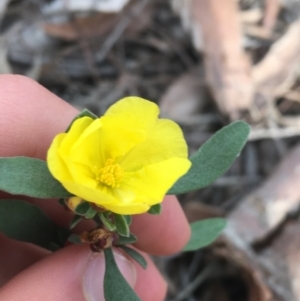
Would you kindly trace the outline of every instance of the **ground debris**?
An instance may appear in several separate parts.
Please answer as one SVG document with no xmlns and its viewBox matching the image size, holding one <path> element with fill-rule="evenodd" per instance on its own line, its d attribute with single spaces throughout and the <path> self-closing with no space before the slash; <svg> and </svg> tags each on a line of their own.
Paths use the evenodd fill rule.
<svg viewBox="0 0 300 301">
<path fill-rule="evenodd" d="M 231 119 L 240 119 L 242 112 L 250 108 L 253 95 L 253 89 L 250 74 L 250 63 L 243 50 L 241 42 L 242 38 L 242 34 L 237 3 L 233 0 L 224 0 L 221 7 L 218 0 L 211 0 L 187 1 L 181 0 L 182 4 L 189 13 L 190 19 L 184 19 L 184 23 L 189 22 L 188 26 L 192 32 L 196 47 L 204 53 L 204 61 L 206 80 L 211 90 L 215 100 L 219 108 L 223 114 L 230 116 Z M 202 40 L 201 44 L 198 40 Z"/>
</svg>

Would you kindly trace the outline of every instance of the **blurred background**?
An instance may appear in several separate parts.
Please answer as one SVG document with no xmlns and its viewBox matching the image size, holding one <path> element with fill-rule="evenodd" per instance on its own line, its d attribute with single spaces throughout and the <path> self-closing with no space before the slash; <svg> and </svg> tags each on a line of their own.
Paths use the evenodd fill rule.
<svg viewBox="0 0 300 301">
<path fill-rule="evenodd" d="M 154 259 L 169 283 L 168 301 L 300 301 L 300 143 L 300 0 L 68 0 L 0 0 L 0 73 L 16 73 L 31 77 L 79 109 L 87 108 L 97 115 L 102 115 L 110 105 L 124 96 L 135 95 L 154 101 L 161 107 L 161 115 L 179 122 L 184 132 L 191 154 L 215 132 L 223 126 L 237 119 L 246 120 L 252 128 L 248 143 L 229 171 L 206 189 L 179 196 L 189 221 L 225 215 L 229 223 L 221 238 L 210 247 L 200 251 Z"/>
</svg>

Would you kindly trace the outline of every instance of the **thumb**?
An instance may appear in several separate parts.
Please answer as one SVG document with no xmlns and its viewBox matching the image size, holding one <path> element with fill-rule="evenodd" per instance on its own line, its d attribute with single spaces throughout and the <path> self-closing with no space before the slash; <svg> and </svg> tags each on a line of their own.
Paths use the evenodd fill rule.
<svg viewBox="0 0 300 301">
<path fill-rule="evenodd" d="M 0 300 L 20 301 L 18 300 L 45 301 L 105 301 L 103 291 L 103 283 L 105 268 L 105 261 L 103 253 L 92 253 L 86 245 L 76 245 L 61 250 L 47 257 L 19 274 L 0 289 Z M 121 272 L 130 285 L 133 287 L 136 281 L 136 270 L 134 266 L 131 262 L 118 252 L 114 251 L 115 259 L 118 266 Z"/>
</svg>

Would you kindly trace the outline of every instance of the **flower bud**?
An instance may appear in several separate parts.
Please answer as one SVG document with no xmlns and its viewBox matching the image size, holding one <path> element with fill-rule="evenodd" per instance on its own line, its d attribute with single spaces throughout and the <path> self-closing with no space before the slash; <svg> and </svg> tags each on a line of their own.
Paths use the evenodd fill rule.
<svg viewBox="0 0 300 301">
<path fill-rule="evenodd" d="M 73 196 L 75 197 L 70 197 L 67 201 L 66 203 L 68 207 L 71 211 L 75 211 L 76 207 L 83 202 L 85 201 L 79 197 Z"/>
</svg>

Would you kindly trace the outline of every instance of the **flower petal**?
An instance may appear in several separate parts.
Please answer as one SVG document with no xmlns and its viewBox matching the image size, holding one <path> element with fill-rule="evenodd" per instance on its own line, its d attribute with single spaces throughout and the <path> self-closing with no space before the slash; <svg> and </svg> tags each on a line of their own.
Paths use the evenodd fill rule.
<svg viewBox="0 0 300 301">
<path fill-rule="evenodd" d="M 87 201 L 89 201 L 97 205 L 102 206 L 106 208 L 106 204 L 112 203 L 116 203 L 117 201 L 118 200 L 114 199 L 112 195 L 108 194 L 105 193 L 100 190 L 91 188 L 86 186 L 81 183 L 80 184 L 73 182 L 65 182 L 61 184 L 65 187 L 66 191 L 67 190 L 73 194 Z"/>
<path fill-rule="evenodd" d="M 78 163 L 74 162 L 70 159 L 70 157 L 62 155 L 61 158 L 68 167 L 69 172 L 72 180 L 71 182 L 74 182 L 79 184 L 77 185 L 81 185 L 95 189 L 97 188 L 98 183 L 95 178 L 95 176 L 92 171 L 90 167 L 83 164 Z"/>
<path fill-rule="evenodd" d="M 70 157 L 73 162 L 77 162 L 81 164 L 84 164 L 91 167 L 95 165 L 103 166 L 104 161 L 103 156 L 104 148 L 103 149 L 104 142 L 104 138 L 102 132 L 103 132 L 102 127 L 103 125 L 101 119 L 96 119 L 87 127 L 74 144 L 71 148 L 70 153 Z"/>
<path fill-rule="evenodd" d="M 131 150 L 136 145 L 144 141 L 146 137 L 149 127 L 150 129 L 157 120 L 159 112 L 157 105 L 152 102 L 136 97 L 127 97 L 117 102 L 109 108 L 104 117 L 100 118 L 103 120 L 103 126 L 106 151 L 105 156 L 112 158 L 121 158 Z"/>
<path fill-rule="evenodd" d="M 135 172 L 126 174 L 126 177 L 131 178 L 127 181 L 119 188 L 123 190 L 128 190 L 135 191 L 137 199 L 141 198 L 145 198 L 145 202 L 151 205 L 161 202 L 163 198 L 167 192 L 178 179 L 187 172 L 191 165 L 191 163 L 188 159 L 180 158 L 172 158 L 165 161 L 160 162 L 150 165 L 148 165 L 141 169 Z"/>
<path fill-rule="evenodd" d="M 141 143 L 146 137 L 147 130 L 156 123 L 159 110 L 157 105 L 152 102 L 136 97 L 128 97 L 119 101 L 110 107 L 104 116 L 94 121 L 85 131 L 71 149 L 71 160 L 89 165 L 93 162 L 101 166 L 104 162 L 104 158 L 110 158 L 117 159 L 124 156 L 127 153 L 137 144 Z"/>
<path fill-rule="evenodd" d="M 105 207 L 106 209 L 118 214 L 128 215 L 145 213 L 146 212 L 150 209 L 150 206 L 141 202 L 137 203 L 125 204 L 127 203 L 117 203 L 105 204 Z"/>
<path fill-rule="evenodd" d="M 65 138 L 67 134 L 65 133 L 61 133 L 56 136 L 53 141 L 48 151 L 47 156 L 47 164 L 49 169 L 51 173 L 57 180 L 61 182 L 68 181 L 72 180 L 72 178 L 69 171 L 67 166 L 63 160 L 61 158 L 58 152 L 58 150 L 60 147 L 62 142 Z"/>
<path fill-rule="evenodd" d="M 120 163 L 123 169 L 127 171 L 134 171 L 139 169 L 146 165 L 148 165 L 166 160 L 172 158 L 187 158 L 188 152 L 187 146 L 183 136 L 182 130 L 180 128 L 176 123 L 170 120 L 160 119 L 150 128 L 147 134 L 147 138 L 141 143 L 133 148 L 125 157 Z"/>
<path fill-rule="evenodd" d="M 62 142 L 59 149 L 59 152 L 67 155 L 74 144 L 84 132 L 93 121 L 93 119 L 89 117 L 83 117 L 74 121 L 68 133 L 67 132 L 65 138 Z"/>
<path fill-rule="evenodd" d="M 144 129 L 152 125 L 152 123 L 156 121 L 159 113 L 159 109 L 157 105 L 150 101 L 143 99 L 139 97 L 127 97 L 120 100 L 113 105 L 106 111 L 105 116 L 108 117 L 113 118 L 117 121 L 119 121 L 122 123 L 122 127 L 125 127 L 131 130 L 138 128 L 142 128 Z"/>
</svg>

